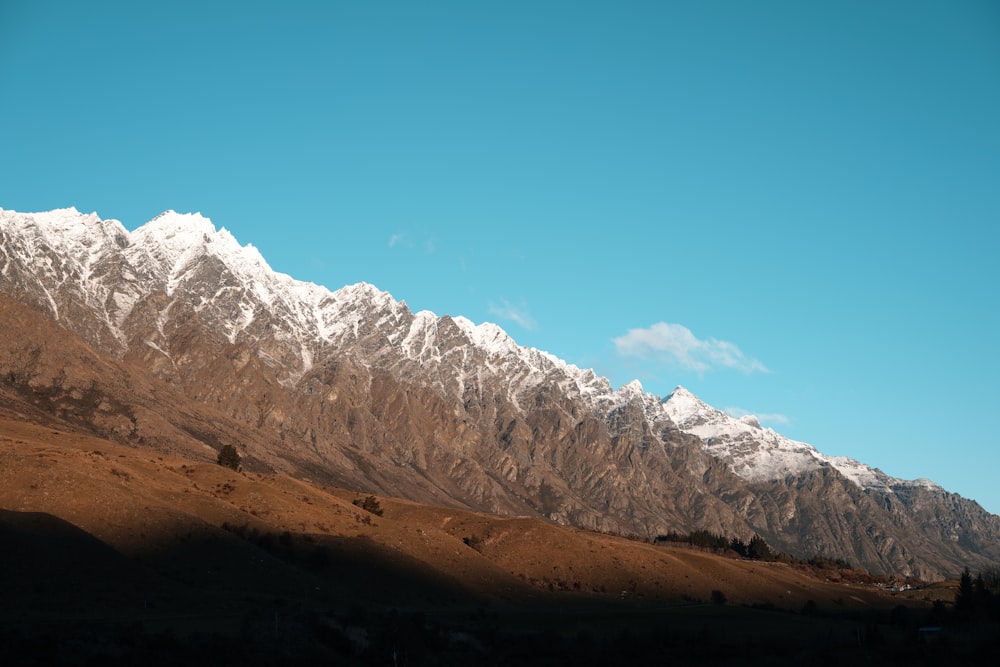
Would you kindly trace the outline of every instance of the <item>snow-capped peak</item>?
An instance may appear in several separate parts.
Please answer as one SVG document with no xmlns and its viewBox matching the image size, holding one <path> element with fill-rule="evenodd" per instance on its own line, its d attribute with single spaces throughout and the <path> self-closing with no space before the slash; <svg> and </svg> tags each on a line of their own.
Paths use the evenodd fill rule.
<svg viewBox="0 0 1000 667">
<path fill-rule="evenodd" d="M 755 415 L 735 417 L 708 405 L 682 387 L 678 387 L 663 403 L 663 408 L 680 429 L 701 438 L 708 452 L 728 463 L 736 474 L 750 481 L 773 480 L 830 465 L 861 488 L 890 491 L 894 488 L 918 486 L 931 489 L 941 488 L 928 480 L 907 481 L 891 477 L 877 469 L 847 457 L 825 455 L 811 445 L 793 440 L 762 426 Z"/>
<path fill-rule="evenodd" d="M 626 395 L 643 396 L 645 393 L 641 383 L 638 379 L 634 379 L 624 385 L 619 389 L 619 393 Z"/>
<path fill-rule="evenodd" d="M 471 341 L 490 355 L 501 356 L 516 351 L 518 347 L 514 340 L 499 326 L 490 322 L 486 322 L 476 325 L 470 320 L 462 316 L 456 316 L 452 319 Z"/>
<path fill-rule="evenodd" d="M 160 214 L 131 233 L 130 237 L 133 242 L 166 250 L 170 256 L 177 257 L 195 248 L 211 248 L 223 256 L 230 257 L 247 252 L 255 260 L 264 261 L 253 246 L 242 247 L 230 233 L 224 228 L 217 230 L 211 220 L 198 213 L 178 213 L 170 209 Z"/>
<path fill-rule="evenodd" d="M 678 424 L 694 416 L 707 411 L 713 411 L 715 410 L 703 402 L 682 386 L 678 385 L 663 402 L 664 406 L 672 420 Z"/>
<path fill-rule="evenodd" d="M 111 239 L 120 245 L 127 238 L 128 232 L 119 221 L 111 219 L 103 220 L 95 213 L 83 214 L 74 207 L 70 207 L 34 214 L 26 214 L 0 209 L 0 225 L 11 224 L 24 228 L 33 229 L 37 237 L 36 242 L 41 241 L 65 255 L 69 260 L 85 261 L 92 249 Z"/>
<path fill-rule="evenodd" d="M 365 282 L 360 282 L 355 284 L 344 286 L 330 293 L 324 288 L 319 288 L 324 295 L 321 300 L 325 297 L 331 297 L 337 305 L 336 313 L 346 310 L 352 311 L 373 309 L 390 314 L 394 318 L 405 312 L 408 314 L 409 310 L 404 302 L 398 301 L 388 292 L 381 290 L 375 286 Z"/>
<path fill-rule="evenodd" d="M 216 257 L 239 279 L 257 292 L 262 301 L 269 303 L 274 299 L 273 287 L 275 280 L 285 283 L 299 283 L 289 277 L 274 272 L 257 249 L 251 245 L 242 246 L 226 228 L 216 229 L 211 220 L 198 213 L 178 213 L 169 209 L 138 228 L 129 235 L 130 246 L 129 259 L 141 266 L 146 266 L 153 274 L 166 278 L 168 294 L 173 292 L 190 267 L 206 255 Z"/>
<path fill-rule="evenodd" d="M 155 230 L 171 235 L 179 233 L 183 235 L 194 233 L 201 233 L 213 235 L 217 232 L 213 222 L 199 212 L 187 213 L 180 213 L 171 209 L 164 211 L 146 223 L 141 227 L 151 231 Z"/>
</svg>

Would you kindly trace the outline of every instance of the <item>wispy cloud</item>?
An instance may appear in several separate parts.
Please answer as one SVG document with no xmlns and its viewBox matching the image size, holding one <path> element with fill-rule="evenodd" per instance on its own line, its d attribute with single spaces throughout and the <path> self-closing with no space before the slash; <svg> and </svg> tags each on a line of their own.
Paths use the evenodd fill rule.
<svg viewBox="0 0 1000 667">
<path fill-rule="evenodd" d="M 400 247 L 409 250 L 413 250 L 420 246 L 426 254 L 433 254 L 436 250 L 436 244 L 433 238 L 427 238 L 419 243 L 414 237 L 415 236 L 402 231 L 393 233 L 389 238 L 387 244 L 390 249 Z"/>
<path fill-rule="evenodd" d="M 756 413 L 737 407 L 728 407 L 723 410 L 732 417 L 739 418 L 746 416 L 755 416 L 761 423 L 782 424 L 786 424 L 790 423 L 790 419 L 786 415 L 775 413 Z"/>
<path fill-rule="evenodd" d="M 749 358 L 733 343 L 712 338 L 700 340 L 688 328 L 678 324 L 659 322 L 647 328 L 630 329 L 626 335 L 612 339 L 619 354 L 623 356 L 657 360 L 676 363 L 687 369 L 702 372 L 719 368 L 732 368 L 746 373 L 757 372 L 770 372 L 764 364 L 753 358 Z"/>
<path fill-rule="evenodd" d="M 519 306 L 512 305 L 507 300 L 502 300 L 500 306 L 490 303 L 488 307 L 488 312 L 492 315 L 504 320 L 513 321 L 525 329 L 532 330 L 536 327 L 536 323 L 523 303 Z"/>
</svg>

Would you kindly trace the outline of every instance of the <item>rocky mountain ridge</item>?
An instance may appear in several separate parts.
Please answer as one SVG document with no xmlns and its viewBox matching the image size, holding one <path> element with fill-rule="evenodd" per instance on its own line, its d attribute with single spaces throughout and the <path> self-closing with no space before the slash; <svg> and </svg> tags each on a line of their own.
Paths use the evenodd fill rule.
<svg viewBox="0 0 1000 667">
<path fill-rule="evenodd" d="M 682 387 L 678 387 L 662 404 L 669 417 L 685 432 L 701 438 L 707 451 L 716 457 L 726 461 L 736 474 L 751 482 L 777 480 L 792 474 L 831 467 L 863 489 L 877 490 L 888 493 L 897 488 L 921 487 L 933 491 L 943 492 L 944 488 L 928 479 L 906 480 L 892 477 L 877 469 L 849 457 L 825 455 L 809 444 L 795 441 L 761 425 L 755 416 L 747 415 L 737 418 L 706 404 Z"/>
<path fill-rule="evenodd" d="M 257 465 L 302 476 L 437 503 L 508 514 L 529 514 L 590 528 L 651 536 L 670 530 L 702 529 L 743 536 L 758 532 L 774 546 L 803 556 L 822 552 L 879 570 L 930 576 L 950 574 L 966 564 L 1000 561 L 1000 519 L 931 483 L 898 481 L 855 461 L 826 456 L 746 420 L 736 420 L 708 407 L 680 388 L 664 402 L 632 383 L 615 391 L 606 380 L 542 351 L 520 347 L 496 325 L 411 310 L 388 294 L 364 283 L 332 291 L 272 271 L 255 248 L 242 245 L 202 216 L 167 212 L 130 233 L 120 223 L 66 209 L 36 215 L 0 210 L 0 290 L 79 336 L 81 355 L 85 347 L 129 369 L 131 382 L 155 383 L 232 424 L 227 432 Z M 9 392 L 37 404 L 40 388 L 51 402 L 82 388 L 69 386 L 45 365 L 70 363 L 34 347 L 9 354 L 34 359 L 33 367 L 7 373 Z M 213 434 L 206 442 L 216 448 L 224 435 L 188 424 L 181 430 Z M 108 389 L 116 402 L 128 404 L 130 390 Z M 141 444 L 127 428 L 116 436 L 120 441 Z"/>
</svg>

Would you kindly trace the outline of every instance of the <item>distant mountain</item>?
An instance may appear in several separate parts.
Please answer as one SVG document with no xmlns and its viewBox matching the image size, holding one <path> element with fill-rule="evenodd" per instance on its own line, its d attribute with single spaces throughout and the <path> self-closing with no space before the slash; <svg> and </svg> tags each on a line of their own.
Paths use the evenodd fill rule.
<svg viewBox="0 0 1000 667">
<path fill-rule="evenodd" d="M 0 388 L 10 410 L 47 416 L 125 443 L 212 458 L 222 444 L 235 444 L 254 467 L 420 501 L 506 514 L 541 516 L 560 523 L 642 536 L 699 529 L 747 538 L 757 532 L 776 548 L 804 556 L 819 554 L 842 558 L 872 570 L 936 577 L 1000 561 L 1000 518 L 926 480 L 906 483 L 851 459 L 830 457 L 760 426 L 751 418 L 733 419 L 680 388 L 663 402 L 634 382 L 614 391 L 608 381 L 542 351 L 519 346 L 498 326 L 411 310 L 388 294 L 363 283 L 332 291 L 271 271 L 259 252 L 199 215 L 165 213 L 130 233 L 120 223 L 68 209 L 28 215 L 0 209 L 0 294 L 5 326 L 0 354 Z"/>
</svg>

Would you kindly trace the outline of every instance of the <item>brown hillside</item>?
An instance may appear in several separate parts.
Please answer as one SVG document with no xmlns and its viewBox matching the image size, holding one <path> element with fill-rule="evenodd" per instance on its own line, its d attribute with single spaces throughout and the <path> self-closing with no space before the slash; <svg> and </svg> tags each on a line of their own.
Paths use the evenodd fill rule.
<svg viewBox="0 0 1000 667">
<path fill-rule="evenodd" d="M 368 497 L 348 489 L 315 486 L 281 474 L 235 472 L 222 466 L 114 443 L 53 425 L 0 417 L 0 643 L 10 664 L 362 664 L 475 664 L 490 665 L 625 664 L 667 660 L 686 664 L 798 664 L 798 655 L 815 664 L 851 664 L 864 656 L 907 662 L 917 625 L 932 616 L 928 595 L 949 597 L 951 590 L 893 594 L 870 587 L 832 583 L 785 565 L 744 561 L 677 547 L 663 547 L 521 517 L 501 517 L 378 496 L 372 513 L 356 505 Z M 992 664 L 978 659 L 994 650 L 987 638 L 961 635 L 957 649 L 965 664 Z M 956 645 L 939 645 L 929 655 L 939 660 L 956 652 Z M 726 605 L 706 603 L 720 590 Z"/>
<path fill-rule="evenodd" d="M 235 472 L 223 467 L 120 446 L 96 437 L 0 418 L 0 500 L 5 531 L 23 545 L 4 565 L 20 572 L 19 581 L 45 582 L 41 589 L 74 590 L 74 596 L 87 593 L 71 585 L 77 560 L 81 576 L 117 581 L 118 590 L 105 601 L 110 607 L 148 605 L 151 596 L 170 608 L 182 608 L 191 596 L 209 592 L 208 601 L 225 606 L 233 594 L 322 599 L 326 604 L 366 604 L 405 607 L 505 601 L 511 603 L 608 600 L 678 604 L 709 600 L 713 589 L 722 591 L 730 603 L 800 609 L 808 599 L 827 607 L 885 607 L 896 602 L 878 590 L 825 583 L 784 565 L 736 560 L 690 550 L 664 547 L 555 525 L 537 519 L 499 517 L 379 497 L 384 516 L 376 516 L 351 503 L 362 495 L 344 489 L 318 488 L 283 475 Z M 37 606 L 45 606 L 26 583 L 14 592 Z"/>
</svg>

